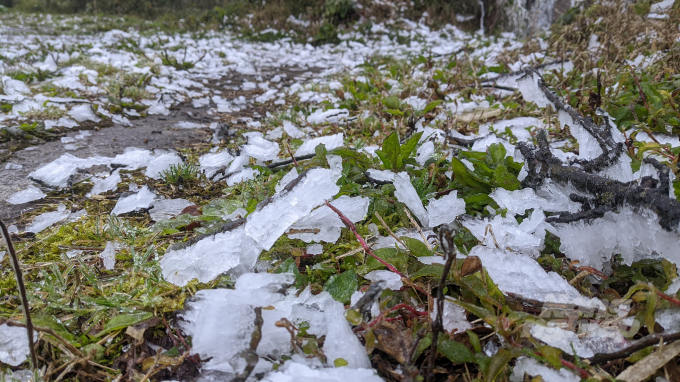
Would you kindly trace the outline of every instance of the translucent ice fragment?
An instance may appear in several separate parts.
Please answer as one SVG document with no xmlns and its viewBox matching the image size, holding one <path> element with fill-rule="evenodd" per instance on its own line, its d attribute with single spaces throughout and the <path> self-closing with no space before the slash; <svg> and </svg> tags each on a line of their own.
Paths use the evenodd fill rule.
<svg viewBox="0 0 680 382">
<path fill-rule="evenodd" d="M 528 102 L 534 102 L 538 107 L 543 108 L 551 104 L 541 89 L 539 88 L 538 83 L 539 76 L 536 73 L 532 72 L 522 77 L 517 81 L 518 87 L 524 99 Z"/>
<path fill-rule="evenodd" d="M 307 122 L 314 124 L 320 124 L 324 122 L 334 123 L 338 123 L 343 120 L 347 119 L 349 116 L 349 111 L 345 109 L 332 109 L 325 111 L 321 109 L 317 109 L 314 113 L 310 114 L 307 118 Z"/>
<path fill-rule="evenodd" d="M 151 219 L 155 221 L 165 220 L 169 219 L 178 215 L 187 207 L 194 205 L 194 203 L 184 199 L 167 199 L 163 200 L 155 201 L 152 206 L 152 209 L 149 211 Z"/>
<path fill-rule="evenodd" d="M 391 271 L 385 270 L 374 270 L 365 275 L 364 278 L 373 282 L 385 281 L 385 289 L 400 290 L 403 284 L 401 277 L 397 274 Z"/>
<path fill-rule="evenodd" d="M 468 320 L 464 309 L 447 299 L 444 302 L 444 309 L 443 320 L 442 322 L 445 330 L 449 332 L 456 331 L 456 333 L 460 333 L 472 328 L 472 326 Z M 436 303 L 431 314 L 431 319 L 435 320 L 438 310 Z"/>
<path fill-rule="evenodd" d="M 8 198 L 7 202 L 14 205 L 26 203 L 44 198 L 46 195 L 39 189 L 33 185 L 29 185 L 25 190 L 19 191 L 13 194 Z"/>
<path fill-rule="evenodd" d="M 32 223 L 27 227 L 25 229 L 26 232 L 38 233 L 51 226 L 68 218 L 71 213 L 63 204 L 59 204 L 57 211 L 50 212 L 39 215 L 34 218 Z"/>
<path fill-rule="evenodd" d="M 163 172 L 168 170 L 172 165 L 178 165 L 182 163 L 182 159 L 175 153 L 165 153 L 155 157 L 151 162 L 146 165 L 145 175 L 156 180 L 160 179 Z"/>
<path fill-rule="evenodd" d="M 199 162 L 201 171 L 205 173 L 206 177 L 211 178 L 221 169 L 229 165 L 234 158 L 227 150 L 223 150 L 223 151 L 215 153 L 210 153 L 203 155 L 199 158 Z"/>
<path fill-rule="evenodd" d="M 315 149 L 319 144 L 323 144 L 326 148 L 327 152 L 343 145 L 344 136 L 343 133 L 338 133 L 338 134 L 320 137 L 311 139 L 304 142 L 296 151 L 295 155 L 298 156 L 313 154 L 315 153 Z"/>
<path fill-rule="evenodd" d="M 549 327 L 538 325 L 531 325 L 531 335 L 535 338 L 553 347 L 560 349 L 568 354 L 574 354 L 574 351 L 579 357 L 586 358 L 594 357 L 594 352 L 582 344 L 578 337 L 574 332 L 556 327 Z"/>
<path fill-rule="evenodd" d="M 269 250 L 276 240 L 290 227 L 301 218 L 306 216 L 316 207 L 335 196 L 340 189 L 332 178 L 332 170 L 314 168 L 299 176 L 299 180 L 289 192 L 285 190 L 273 196 L 267 204 L 261 207 L 249 216 L 245 229 L 248 235 L 254 239 L 264 250 Z"/>
<path fill-rule="evenodd" d="M 28 359 L 26 358 L 30 352 L 28 339 L 27 336 L 27 329 L 22 327 L 9 326 L 3 323 L 0 327 L 0 362 L 13 366 L 18 366 Z"/>
<path fill-rule="evenodd" d="M 306 134 L 302 131 L 296 126 L 289 121 L 284 121 L 283 124 L 283 128 L 286 133 L 292 138 L 297 138 L 295 139 L 303 138 Z"/>
<path fill-rule="evenodd" d="M 564 367 L 559 370 L 556 370 L 541 364 L 533 358 L 523 356 L 518 358 L 510 378 L 510 382 L 521 382 L 525 380 L 524 375 L 526 374 L 530 376 L 530 377 L 541 376 L 543 381 L 558 382 L 577 382 L 582 381 L 580 377 Z"/>
<path fill-rule="evenodd" d="M 428 214 L 423 205 L 421 200 L 411 182 L 407 172 L 401 172 L 396 174 L 395 173 L 395 178 L 393 183 L 396 189 L 394 193 L 397 200 L 405 204 L 418 219 L 423 227 L 430 227 Z"/>
<path fill-rule="evenodd" d="M 294 168 L 282 177 L 278 184 L 275 187 L 275 189 L 276 193 L 280 193 L 292 180 L 296 179 L 299 175 L 296 168 L 294 166 Z"/>
<path fill-rule="evenodd" d="M 321 244 L 311 244 L 306 247 L 306 253 L 310 255 L 315 255 L 322 254 L 323 252 L 323 245 Z"/>
<path fill-rule="evenodd" d="M 326 205 L 322 205 L 293 224 L 287 236 L 294 239 L 300 239 L 306 242 L 318 241 L 331 242 L 335 242 L 339 239 L 341 232 L 341 228 L 345 227 L 339 216 Z M 332 205 L 343 213 L 348 219 L 354 223 L 364 219 L 368 211 L 370 199 L 365 197 L 351 197 L 344 195 L 335 200 L 331 201 Z"/>
<path fill-rule="evenodd" d="M 453 222 L 457 216 L 465 213 L 465 201 L 457 197 L 457 191 L 453 191 L 439 199 L 430 199 L 429 203 L 426 209 L 428 214 L 428 218 L 430 227 L 436 227 L 442 224 L 447 224 Z"/>
<path fill-rule="evenodd" d="M 242 154 L 254 158 L 259 161 L 268 161 L 276 159 L 280 150 L 278 143 L 267 140 L 259 136 L 253 136 L 248 136 L 248 143 L 241 148 Z"/>
<path fill-rule="evenodd" d="M 183 286 L 193 279 L 197 279 L 201 282 L 209 282 L 222 273 L 235 270 L 237 267 L 246 271 L 253 269 L 261 250 L 251 238 L 245 234 L 245 228 L 241 226 L 229 231 L 215 234 L 202 239 L 186 248 L 168 251 L 160 261 L 163 275 L 167 281 L 179 286 Z"/>
<path fill-rule="evenodd" d="M 105 269 L 109 270 L 113 270 L 115 266 L 115 257 L 117 250 L 121 248 L 121 245 L 118 243 L 109 241 L 106 244 L 104 251 L 101 252 L 99 256 L 103 263 Z"/>
<path fill-rule="evenodd" d="M 122 180 L 119 173 L 121 169 L 117 169 L 106 178 L 92 177 L 91 180 L 94 184 L 93 188 L 90 191 L 87 195 L 89 197 L 94 195 L 98 195 L 102 193 L 116 189 L 118 185 Z"/>
<path fill-rule="evenodd" d="M 98 122 L 100 119 L 94 112 L 89 104 L 80 104 L 82 105 L 73 106 L 68 113 L 72 118 L 79 122 L 91 121 Z"/>
<path fill-rule="evenodd" d="M 371 180 L 383 183 L 389 182 L 393 182 L 395 178 L 395 173 L 391 171 L 387 170 L 380 170 L 370 169 L 366 171 L 368 176 Z"/>
<path fill-rule="evenodd" d="M 337 301 L 329 300 L 324 304 L 324 312 L 327 328 L 326 339 L 323 346 L 323 351 L 327 358 L 328 365 L 334 365 L 335 360 L 341 358 L 348 363 L 347 367 L 352 369 L 369 368 L 371 367 L 369 360 L 364 347 L 353 332 L 349 323 L 345 317 L 345 310 L 343 304 Z"/>
<path fill-rule="evenodd" d="M 435 149 L 433 141 L 427 141 L 418 148 L 416 155 L 416 160 L 419 165 L 424 165 L 426 161 L 430 159 L 434 153 Z"/>
<path fill-rule="evenodd" d="M 113 210 L 111 212 L 112 215 L 118 215 L 149 208 L 155 199 L 156 195 L 153 191 L 149 190 L 147 186 L 144 186 L 135 194 L 119 199 Z"/>
</svg>

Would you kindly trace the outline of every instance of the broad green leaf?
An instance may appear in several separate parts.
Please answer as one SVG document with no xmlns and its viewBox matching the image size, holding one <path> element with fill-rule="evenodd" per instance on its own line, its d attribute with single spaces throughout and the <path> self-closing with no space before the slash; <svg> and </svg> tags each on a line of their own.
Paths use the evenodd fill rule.
<svg viewBox="0 0 680 382">
<path fill-rule="evenodd" d="M 658 302 L 658 297 L 655 290 L 653 290 L 647 293 L 646 303 L 645 320 L 645 324 L 650 334 L 654 334 L 655 318 L 655 313 Z"/>
<path fill-rule="evenodd" d="M 392 115 L 396 116 L 400 116 L 400 117 L 404 116 L 404 113 L 402 111 L 395 109 L 387 109 L 386 112 Z"/>
<path fill-rule="evenodd" d="M 337 367 L 347 366 L 348 364 L 348 362 L 342 358 L 338 358 L 334 360 L 334 366 Z"/>
<path fill-rule="evenodd" d="M 444 335 L 440 335 L 437 348 L 439 352 L 445 356 L 451 361 L 457 363 L 471 363 L 475 361 L 473 354 L 466 346 L 459 342 L 447 339 Z"/>
<path fill-rule="evenodd" d="M 354 270 L 347 270 L 345 272 L 331 276 L 324 286 L 324 290 L 328 292 L 336 300 L 343 303 L 348 303 L 352 294 L 357 290 L 358 284 L 357 275 Z"/>
<path fill-rule="evenodd" d="M 505 367 L 512 359 L 523 354 L 519 351 L 513 350 L 501 349 L 491 358 L 486 375 L 486 381 L 491 382 L 495 381 L 498 376 Z"/>
<path fill-rule="evenodd" d="M 382 161 L 385 168 L 388 169 L 395 169 L 397 165 L 399 159 L 400 153 L 400 148 L 399 139 L 397 133 L 391 133 L 383 142 L 381 150 L 376 150 L 376 153 Z"/>
<path fill-rule="evenodd" d="M 443 272 L 443 265 L 439 264 L 431 264 L 424 266 L 414 273 L 410 275 L 411 279 L 415 280 L 421 277 L 431 277 L 440 278 Z"/>
<path fill-rule="evenodd" d="M 425 108 L 423 109 L 422 113 L 423 115 L 435 109 L 438 105 L 442 103 L 442 100 L 437 100 L 427 104 Z"/>
<path fill-rule="evenodd" d="M 554 367 L 558 369 L 561 367 L 561 362 L 562 350 L 546 345 L 541 345 L 538 349 L 543 357 Z"/>
<path fill-rule="evenodd" d="M 413 153 L 423 133 L 424 132 L 420 132 L 413 135 L 405 144 L 400 147 L 400 159 L 397 165 L 400 170 L 404 165 L 404 160 L 410 157 Z"/>
<path fill-rule="evenodd" d="M 493 164 L 498 164 L 502 162 L 505 158 L 506 154 L 506 149 L 504 145 L 500 143 L 495 143 L 490 146 L 488 150 L 489 158 Z"/>
<path fill-rule="evenodd" d="M 100 337 L 110 332 L 126 328 L 126 327 L 134 325 L 149 318 L 153 316 L 151 313 L 146 312 L 137 313 L 123 314 L 116 316 L 109 320 L 102 331 L 98 333 L 95 337 Z"/>
<path fill-rule="evenodd" d="M 391 96 L 384 98 L 382 101 L 382 103 L 386 108 L 395 110 L 399 110 L 400 108 L 400 103 L 401 103 L 399 98 L 395 96 Z"/>
<path fill-rule="evenodd" d="M 471 174 L 465 165 L 457 158 L 453 157 L 451 160 L 452 164 L 452 170 L 456 178 L 465 184 L 477 190 L 483 191 L 488 194 L 491 190 L 490 185 L 479 180 Z"/>
<path fill-rule="evenodd" d="M 401 237 L 400 239 L 404 242 L 409 250 L 414 256 L 419 257 L 432 256 L 432 252 L 428 248 L 422 241 L 408 237 Z"/>
<path fill-rule="evenodd" d="M 472 313 L 481 318 L 486 322 L 490 324 L 493 324 L 496 318 L 494 314 L 490 311 L 482 307 L 478 306 L 474 304 L 470 304 L 456 299 L 452 302 L 462 307 L 466 310 Z"/>
<path fill-rule="evenodd" d="M 56 332 L 60 336 L 78 347 L 80 345 L 75 341 L 75 337 L 59 322 L 52 316 L 46 315 L 36 315 L 32 317 L 33 325 L 40 327 L 45 327 L 50 328 Z"/>
<path fill-rule="evenodd" d="M 493 179 L 495 185 L 505 189 L 511 191 L 517 190 L 521 188 L 521 184 L 517 178 L 517 177 L 510 173 L 504 165 L 501 165 L 495 168 Z"/>
<path fill-rule="evenodd" d="M 468 338 L 469 336 L 470 341 L 474 348 L 476 353 L 480 353 L 482 350 L 481 342 L 480 341 L 478 335 L 470 330 L 467 330 Z"/>
<path fill-rule="evenodd" d="M 402 272 L 406 272 L 408 265 L 408 254 L 404 251 L 398 251 L 394 248 L 382 248 L 373 251 L 373 253 L 384 261 L 393 266 Z M 367 259 L 365 267 L 368 269 L 366 273 L 376 269 L 385 269 L 386 267 L 376 259 L 369 255 Z"/>
</svg>

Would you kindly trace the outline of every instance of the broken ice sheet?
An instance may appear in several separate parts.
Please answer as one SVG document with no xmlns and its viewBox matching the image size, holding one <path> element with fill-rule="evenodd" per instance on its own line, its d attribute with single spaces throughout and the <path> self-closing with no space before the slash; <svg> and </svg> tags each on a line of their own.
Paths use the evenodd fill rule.
<svg viewBox="0 0 680 382">
<path fill-rule="evenodd" d="M 533 358 L 523 356 L 518 358 L 514 367 L 512 375 L 510 377 L 510 382 L 521 382 L 525 381 L 525 374 L 529 375 L 530 377 L 541 376 L 543 381 L 556 382 L 580 382 L 581 378 L 568 369 L 564 367 L 559 370 L 556 370 L 541 364 Z"/>
<path fill-rule="evenodd" d="M 223 150 L 215 153 L 210 153 L 202 155 L 199 159 L 200 169 L 208 178 L 212 178 L 219 170 L 229 165 L 234 158 L 227 150 Z"/>
<path fill-rule="evenodd" d="M 118 215 L 149 208 L 155 199 L 156 195 L 153 191 L 149 190 L 147 186 L 144 186 L 135 194 L 120 198 L 111 213 L 113 215 Z"/>
<path fill-rule="evenodd" d="M 419 220 L 422 226 L 429 227 L 429 218 L 426 210 L 423 206 L 422 202 L 411 182 L 407 172 L 401 172 L 396 174 L 393 183 L 396 189 L 394 194 L 397 200 L 405 204 L 409 209 Z"/>
<path fill-rule="evenodd" d="M 165 220 L 169 219 L 178 215 L 187 207 L 194 205 L 194 203 L 184 199 L 165 199 L 156 201 L 152 204 L 152 208 L 149 212 L 151 219 L 155 221 Z"/>
<path fill-rule="evenodd" d="M 323 204 L 325 200 L 329 200 L 338 193 L 339 189 L 332 171 L 327 169 L 315 168 L 300 175 L 297 179 L 300 179 L 290 191 L 285 190 L 276 194 L 249 216 L 245 228 L 247 234 L 251 237 L 265 250 L 269 250 L 277 239 L 299 219 L 306 216 L 316 207 Z"/>
<path fill-rule="evenodd" d="M 95 184 L 87 195 L 89 197 L 103 193 L 108 191 L 115 190 L 120 182 L 122 181 L 120 174 L 120 169 L 116 169 L 115 171 L 105 178 L 102 178 L 95 176 L 89 179 Z"/>
<path fill-rule="evenodd" d="M 51 226 L 55 224 L 68 218 L 71 213 L 71 211 L 67 209 L 65 205 L 59 204 L 57 211 L 50 212 L 44 213 L 35 217 L 30 225 L 23 231 L 35 233 L 38 233 Z"/>
<path fill-rule="evenodd" d="M 546 211 L 555 212 L 568 211 L 573 213 L 579 211 L 581 207 L 578 203 L 571 201 L 567 195 L 574 192 L 565 187 L 547 182 L 537 192 L 530 188 L 511 191 L 501 188 L 495 189 L 489 196 L 498 204 L 501 209 L 506 209 L 511 215 L 523 215 L 527 209 L 540 209 Z"/>
<path fill-rule="evenodd" d="M 525 221 L 526 224 L 520 225 L 514 217 L 503 217 L 497 214 L 491 221 L 487 218 L 481 219 L 466 219 L 462 220 L 462 224 L 484 245 L 491 248 L 506 248 L 536 257 L 543 248 L 546 229 L 547 231 L 554 232 L 552 226 L 545 222 L 545 216 L 542 210 L 535 210 L 532 214 L 531 224 Z"/>
<path fill-rule="evenodd" d="M 202 239 L 184 248 L 176 250 L 169 250 L 161 259 L 160 263 L 165 280 L 179 286 L 183 286 L 193 279 L 197 279 L 201 282 L 208 282 L 223 273 L 237 269 L 248 271 L 253 268 L 261 251 L 258 245 L 246 234 L 243 225 L 229 231 L 217 233 Z"/>
<path fill-rule="evenodd" d="M 594 356 L 594 353 L 587 347 L 581 343 L 578 336 L 574 332 L 557 327 L 550 327 L 533 324 L 530 331 L 533 337 L 553 347 L 555 347 L 571 355 L 576 355 L 583 358 L 589 358 Z"/>
<path fill-rule="evenodd" d="M 364 278 L 372 282 L 385 281 L 384 289 L 400 290 L 403 285 L 401 277 L 397 274 L 391 271 L 385 270 L 374 270 L 365 275 Z"/>
<path fill-rule="evenodd" d="M 315 138 L 306 141 L 295 151 L 295 156 L 300 156 L 314 154 L 316 148 L 319 144 L 323 144 L 328 152 L 338 147 L 341 147 L 344 143 L 344 136 L 342 132 L 337 134 Z"/>
<path fill-rule="evenodd" d="M 110 241 L 106 243 L 105 248 L 100 254 L 99 256 L 103 263 L 105 269 L 109 270 L 113 270 L 115 266 L 115 258 L 117 250 L 121 249 L 122 245 L 117 242 L 112 242 Z"/>
<path fill-rule="evenodd" d="M 539 75 L 532 71 L 526 75 L 517 80 L 518 87 L 524 99 L 528 102 L 533 102 L 540 108 L 544 108 L 551 104 L 543 92 L 538 85 Z"/>
<path fill-rule="evenodd" d="M 546 272 L 535 260 L 528 256 L 499 249 L 491 248 L 478 245 L 470 251 L 469 256 L 478 256 L 490 277 L 502 292 L 515 294 L 525 298 L 539 301 L 556 303 L 596 309 L 605 309 L 604 303 L 595 298 L 591 299 L 581 296 L 579 292 L 557 273 L 553 272 Z"/>
<path fill-rule="evenodd" d="M 446 299 L 444 301 L 444 310 L 442 320 L 444 329 L 448 332 L 460 333 L 472 328 L 472 326 L 468 320 L 464 309 L 460 306 Z M 433 321 L 437 316 L 438 308 L 435 303 L 432 313 L 429 315 Z"/>
<path fill-rule="evenodd" d="M 308 243 L 314 241 L 321 241 L 334 243 L 340 238 L 341 228 L 345 227 L 339 216 L 326 205 L 322 205 L 306 216 L 301 218 L 291 226 L 288 237 L 294 239 L 300 239 Z M 370 199 L 365 197 L 351 197 L 344 195 L 329 203 L 342 212 L 351 222 L 355 223 L 365 218 L 370 203 Z"/>
<path fill-rule="evenodd" d="M 259 161 L 270 161 L 276 159 L 280 150 L 278 143 L 262 138 L 261 133 L 253 132 L 251 133 L 247 133 L 248 144 L 244 145 L 241 149 L 242 154 L 254 158 Z"/>
<path fill-rule="evenodd" d="M 353 332 L 349 323 L 345 317 L 345 310 L 343 304 L 334 300 L 327 300 L 324 306 L 324 316 L 326 320 L 327 332 L 325 341 L 323 347 L 323 351 L 327 358 L 327 365 L 334 365 L 336 360 L 341 358 L 347 362 L 349 368 L 370 368 L 371 365 L 364 347 Z"/>
<path fill-rule="evenodd" d="M 29 185 L 25 190 L 19 191 L 13 194 L 8 198 L 7 202 L 14 205 L 26 203 L 44 198 L 46 195 L 39 189 L 33 185 Z"/>
<path fill-rule="evenodd" d="M 149 177 L 157 180 L 161 178 L 161 174 L 169 169 L 173 165 L 178 165 L 184 162 L 182 160 L 176 153 L 163 153 L 154 158 L 151 162 L 146 165 L 145 175 Z"/>
<path fill-rule="evenodd" d="M 292 180 L 296 179 L 299 175 L 295 166 L 289 172 L 282 177 L 275 187 L 275 191 L 276 193 L 280 193 Z"/>
<path fill-rule="evenodd" d="M 10 326 L 6 324 L 2 324 L 0 327 L 0 362 L 13 366 L 18 366 L 28 359 L 26 358 L 30 352 L 26 328 Z M 36 334 L 33 338 L 37 338 Z"/>
<path fill-rule="evenodd" d="M 345 120 L 349 117 L 349 111 L 345 109 L 332 109 L 325 111 L 321 109 L 317 109 L 314 113 L 310 114 L 306 119 L 308 123 L 315 124 L 320 124 L 325 122 L 334 123 L 338 123 Z"/>
<path fill-rule="evenodd" d="M 453 222 L 456 218 L 458 216 L 465 213 L 465 209 L 466 205 L 464 200 L 457 197 L 457 191 L 453 191 L 439 199 L 430 199 L 427 208 L 429 227 L 436 227 L 442 224 L 447 224 Z"/>
<path fill-rule="evenodd" d="M 81 105 L 73 106 L 69 112 L 68 111 L 69 116 L 70 116 L 78 122 L 82 122 L 89 121 L 99 122 L 100 118 L 96 116 L 96 115 L 89 104 L 83 104 Z"/>
</svg>

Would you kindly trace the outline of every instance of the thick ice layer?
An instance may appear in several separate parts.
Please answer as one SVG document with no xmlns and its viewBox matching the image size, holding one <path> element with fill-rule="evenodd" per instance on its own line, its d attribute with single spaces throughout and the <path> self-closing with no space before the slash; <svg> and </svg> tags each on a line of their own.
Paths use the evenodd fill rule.
<svg viewBox="0 0 680 382">
<path fill-rule="evenodd" d="M 71 215 L 71 211 L 66 208 L 63 204 L 59 204 L 57 211 L 50 212 L 39 215 L 34 218 L 32 222 L 29 226 L 25 228 L 24 232 L 29 232 L 38 233 L 51 226 L 66 219 Z"/>
<path fill-rule="evenodd" d="M 545 230 L 555 231 L 550 225 L 544 222 L 545 216 L 543 212 L 539 210 L 535 210 L 532 214 L 531 224 L 525 221 L 522 225 L 518 224 L 515 218 L 509 216 L 504 218 L 500 215 L 496 215 L 493 219 L 466 219 L 461 222 L 483 245 L 492 248 L 511 249 L 528 255 L 537 256 L 543 247 L 545 234 Z"/>
<path fill-rule="evenodd" d="M 457 197 L 457 191 L 453 191 L 439 199 L 430 199 L 426 209 L 428 214 L 429 226 L 432 227 L 436 227 L 442 224 L 447 224 L 453 222 L 457 216 L 465 213 L 465 204 L 464 200 Z"/>
<path fill-rule="evenodd" d="M 510 382 L 523 382 L 525 373 L 531 377 L 540 376 L 542 377 L 543 381 L 558 382 L 580 382 L 581 378 L 568 369 L 564 367 L 559 370 L 556 370 L 541 364 L 533 358 L 522 356 L 517 359 L 512 375 L 510 377 Z"/>
<path fill-rule="evenodd" d="M 451 332 L 460 333 L 472 328 L 472 326 L 468 320 L 464 309 L 447 299 L 444 302 L 444 314 L 442 318 L 443 327 L 446 331 Z M 432 313 L 429 315 L 434 322 L 437 316 L 438 308 L 436 304 L 434 304 Z"/>
<path fill-rule="evenodd" d="M 2 323 L 0 326 L 0 362 L 13 366 L 18 366 L 22 363 L 27 360 L 27 357 L 30 352 L 28 339 L 27 336 L 27 329 L 22 327 L 12 327 Z"/>
<path fill-rule="evenodd" d="M 119 215 L 131 212 L 150 208 L 156 196 L 156 195 L 153 191 L 149 190 L 147 186 L 144 186 L 135 194 L 120 198 L 111 213 L 113 215 Z"/>
<path fill-rule="evenodd" d="M 322 205 L 307 215 L 300 219 L 291 226 L 288 237 L 295 239 L 300 239 L 308 243 L 313 241 L 335 242 L 339 239 L 341 232 L 341 228 L 345 227 L 339 216 L 326 205 Z M 332 205 L 343 213 L 348 219 L 354 223 L 364 219 L 368 211 L 370 199 L 365 197 L 351 197 L 344 195 L 335 200 L 331 201 Z"/>
<path fill-rule="evenodd" d="M 163 200 L 156 201 L 152 204 L 152 208 L 149 212 L 152 220 L 156 221 L 165 220 L 169 219 L 178 215 L 187 207 L 194 205 L 194 203 L 184 199 L 167 199 Z"/>
<path fill-rule="evenodd" d="M 565 224 L 553 224 L 557 235 L 561 241 L 560 251 L 572 260 L 579 260 L 581 265 L 590 266 L 601 269 L 604 262 L 610 260 L 613 254 L 621 254 L 623 261 L 627 264 L 646 258 L 653 258 L 655 252 L 680 266 L 680 249 L 678 245 L 680 234 L 664 230 L 658 223 L 658 215 L 645 209 L 635 212 L 629 206 L 624 206 L 619 213 L 607 212 L 603 218 L 594 219 L 591 223 L 581 221 Z"/>
<path fill-rule="evenodd" d="M 7 202 L 14 205 L 26 203 L 44 198 L 46 194 L 36 187 L 30 184 L 26 189 L 15 193 L 10 196 L 7 200 Z"/>
<path fill-rule="evenodd" d="M 342 132 L 337 134 L 315 138 L 306 141 L 295 151 L 295 156 L 300 156 L 307 155 L 315 153 L 315 149 L 319 144 L 323 144 L 326 148 L 327 151 L 329 151 L 342 146 L 344 142 L 344 136 Z"/>
<path fill-rule="evenodd" d="M 532 72 L 517 80 L 517 84 L 520 91 L 524 99 L 528 102 L 534 102 L 538 107 L 543 108 L 551 104 L 541 89 L 539 88 L 538 83 L 539 76 L 535 73 Z"/>
<path fill-rule="evenodd" d="M 278 143 L 270 141 L 258 135 L 250 135 L 248 138 L 248 144 L 244 145 L 241 149 L 242 154 L 254 158 L 259 161 L 268 161 L 276 159 L 280 150 Z"/>
<path fill-rule="evenodd" d="M 160 179 L 163 172 L 168 170 L 173 165 L 178 165 L 182 163 L 182 159 L 175 153 L 165 153 L 158 156 L 151 161 L 146 167 L 145 175 L 156 180 Z"/>
<path fill-rule="evenodd" d="M 498 204 L 501 209 L 507 209 L 508 213 L 515 215 L 523 215 L 527 209 L 539 209 L 552 212 L 559 212 L 563 211 L 576 212 L 580 210 L 580 205 L 572 201 L 568 198 L 568 192 L 565 188 L 551 183 L 547 183 L 538 190 L 539 196 L 532 188 L 527 188 L 513 191 L 509 191 L 502 188 L 495 189 L 489 196 Z"/>
<path fill-rule="evenodd" d="M 348 363 L 347 367 L 353 369 L 370 368 L 371 365 L 364 347 L 353 332 L 349 323 L 345 317 L 345 310 L 343 304 L 337 301 L 329 300 L 324 304 L 324 315 L 327 327 L 327 332 L 325 341 L 323 347 L 323 351 L 327 358 L 327 365 L 333 365 L 338 358 L 344 359 Z"/>
<path fill-rule="evenodd" d="M 207 177 L 210 178 L 218 171 L 223 168 L 229 165 L 234 158 L 227 150 L 223 150 L 223 151 L 215 153 L 211 153 L 203 155 L 199 158 L 199 162 L 201 171 L 204 172 Z"/>
<path fill-rule="evenodd" d="M 262 249 L 245 233 L 245 228 L 241 226 L 231 231 L 216 234 L 205 238 L 183 249 L 168 251 L 160 261 L 163 275 L 167 281 L 179 286 L 183 286 L 193 279 L 197 279 L 201 282 L 208 282 L 223 273 L 237 269 L 247 271 L 252 270 Z"/>
<path fill-rule="evenodd" d="M 381 281 L 385 281 L 385 285 L 384 289 L 400 290 L 403 286 L 402 278 L 397 274 L 391 271 L 385 270 L 374 270 L 365 275 L 364 278 L 375 283 Z"/>
<path fill-rule="evenodd" d="M 289 191 L 283 191 L 274 195 L 269 202 L 250 215 L 245 227 L 246 233 L 256 241 L 264 250 L 269 250 L 276 240 L 297 221 L 301 218 L 306 216 L 316 207 L 323 204 L 325 200 L 329 200 L 338 193 L 339 187 L 335 184 L 336 180 L 331 170 L 315 168 L 301 175 L 302 179 Z"/>
<path fill-rule="evenodd" d="M 589 348 L 582 344 L 578 337 L 574 332 L 556 327 L 548 327 L 535 324 L 531 326 L 530 332 L 533 337 L 553 347 L 555 347 L 567 353 L 573 355 L 575 351 L 577 356 L 584 358 L 589 358 L 594 356 L 594 353 Z"/>
<path fill-rule="evenodd" d="M 297 170 L 294 166 L 288 173 L 283 176 L 279 182 L 275 187 L 275 191 L 276 193 L 280 193 L 292 180 L 296 179 L 299 175 Z"/>
<path fill-rule="evenodd" d="M 605 308 L 601 301 L 595 298 L 591 299 L 581 296 L 579 292 L 557 273 L 553 272 L 547 272 L 533 259 L 528 256 L 499 249 L 490 248 L 478 245 L 472 249 L 469 256 L 478 256 L 489 275 L 498 286 L 501 291 L 516 294 L 526 298 L 540 301 L 603 309 Z"/>
<path fill-rule="evenodd" d="M 106 178 L 100 178 L 95 176 L 90 179 L 94 184 L 93 188 L 90 191 L 87 195 L 89 197 L 94 195 L 98 195 L 102 193 L 116 189 L 118 185 L 122 180 L 119 173 L 121 169 L 117 169 Z"/>
<path fill-rule="evenodd" d="M 262 382 L 315 382 L 319 381 L 330 382 L 345 382 L 349 381 L 356 382 L 379 382 L 384 381 L 371 369 L 351 369 L 347 367 L 333 368 L 321 368 L 315 369 L 301 363 L 289 361 L 277 370 L 266 375 Z"/>
<path fill-rule="evenodd" d="M 393 183 L 396 189 L 394 193 L 397 200 L 405 204 L 420 222 L 423 227 L 428 227 L 430 226 L 428 213 L 423 206 L 422 202 L 411 182 L 407 172 L 401 172 L 396 174 Z"/>
</svg>

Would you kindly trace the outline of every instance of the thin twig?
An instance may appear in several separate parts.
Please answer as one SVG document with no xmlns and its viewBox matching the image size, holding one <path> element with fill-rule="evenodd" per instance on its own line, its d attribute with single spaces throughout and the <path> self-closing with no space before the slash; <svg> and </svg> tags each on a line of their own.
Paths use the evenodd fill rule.
<svg viewBox="0 0 680 382">
<path fill-rule="evenodd" d="M 602 364 L 608 361 L 625 358 L 642 349 L 657 344 L 662 340 L 665 342 L 675 341 L 680 339 L 680 332 L 664 334 L 657 334 L 649 335 L 637 341 L 631 345 L 614 353 L 603 353 L 597 354 L 589 360 L 591 364 Z"/>
<path fill-rule="evenodd" d="M 438 351 L 438 335 L 443 329 L 443 323 L 444 301 L 445 299 L 444 290 L 446 286 L 446 282 L 452 266 L 457 254 L 453 238 L 456 232 L 460 228 L 459 224 L 455 223 L 453 226 L 446 225 L 441 227 L 439 231 L 439 242 L 445 256 L 446 260 L 440 280 L 436 298 L 437 312 L 435 319 L 432 324 L 432 340 L 430 350 L 430 358 L 425 377 L 428 382 L 432 381 L 435 376 L 433 373 Z"/>
<path fill-rule="evenodd" d="M 429 243 L 421 228 L 412 216 L 408 208 L 404 207 L 404 210 L 408 218 L 417 230 L 421 236 L 425 244 L 430 251 L 434 250 L 433 249 L 431 245 Z"/>
<path fill-rule="evenodd" d="M 19 260 L 15 250 L 9 233 L 4 223 L 0 219 L 0 229 L 9 253 L 10 255 L 12 266 L 14 270 L 20 295 L 22 305 L 26 322 L 27 335 L 28 339 L 31 359 L 33 368 L 38 368 L 37 359 L 34 346 L 33 325 L 31 318 L 29 303 Z"/>
<path fill-rule="evenodd" d="M 375 210 L 374 214 L 378 219 L 381 223 L 381 224 L 387 231 L 390 236 L 391 236 L 400 244 L 406 249 L 408 248 L 404 242 L 398 237 L 394 234 L 394 233 L 388 226 L 380 214 L 376 211 Z"/>
<path fill-rule="evenodd" d="M 72 353 L 76 356 L 81 357 L 85 355 L 65 339 L 56 333 L 52 328 L 33 326 L 33 330 L 45 333 L 54 337 L 60 342 Z M 27 325 L 23 323 L 17 321 L 11 320 L 7 320 L 1 323 L 6 324 L 9 326 L 20 327 L 27 327 Z"/>
</svg>

